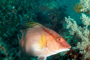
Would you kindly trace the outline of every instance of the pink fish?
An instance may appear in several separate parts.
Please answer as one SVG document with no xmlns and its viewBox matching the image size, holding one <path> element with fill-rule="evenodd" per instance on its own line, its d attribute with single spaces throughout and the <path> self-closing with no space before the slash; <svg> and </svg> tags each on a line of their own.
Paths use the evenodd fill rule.
<svg viewBox="0 0 90 60">
<path fill-rule="evenodd" d="M 23 50 L 25 47 L 25 51 L 27 54 L 31 54 L 35 56 L 38 56 L 38 60 L 43 59 L 41 60 L 46 60 L 47 57 L 55 54 L 60 53 L 58 52 L 68 51 L 71 46 L 62 38 L 64 37 L 62 37 L 57 33 L 54 31 L 39 24 L 40 25 L 37 25 L 32 28 L 28 28 L 26 31 L 22 32 L 22 37 L 20 41 L 20 44 Z"/>
</svg>

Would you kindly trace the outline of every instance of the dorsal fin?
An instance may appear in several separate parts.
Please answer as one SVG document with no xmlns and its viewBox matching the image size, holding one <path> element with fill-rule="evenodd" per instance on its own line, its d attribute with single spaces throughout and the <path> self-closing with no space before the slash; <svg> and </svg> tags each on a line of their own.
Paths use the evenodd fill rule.
<svg viewBox="0 0 90 60">
<path fill-rule="evenodd" d="M 40 24 L 35 22 L 29 22 L 24 25 L 28 28 L 38 28 L 42 26 L 44 26 Z"/>
</svg>

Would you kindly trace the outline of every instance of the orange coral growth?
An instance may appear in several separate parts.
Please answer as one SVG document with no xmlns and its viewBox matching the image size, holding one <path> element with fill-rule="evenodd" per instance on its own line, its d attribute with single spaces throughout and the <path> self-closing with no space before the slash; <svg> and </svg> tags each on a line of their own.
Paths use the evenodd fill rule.
<svg viewBox="0 0 90 60">
<path fill-rule="evenodd" d="M 74 8 L 75 12 L 80 13 L 81 13 L 81 9 L 83 9 L 82 5 L 80 4 L 75 4 L 73 8 Z"/>
</svg>

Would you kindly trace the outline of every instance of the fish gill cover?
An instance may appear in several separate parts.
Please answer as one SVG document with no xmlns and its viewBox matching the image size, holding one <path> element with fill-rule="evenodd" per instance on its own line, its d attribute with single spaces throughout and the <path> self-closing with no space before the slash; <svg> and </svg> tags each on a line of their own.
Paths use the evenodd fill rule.
<svg viewBox="0 0 90 60">
<path fill-rule="evenodd" d="M 0 60 L 37 60 L 37 57 L 33 56 L 28 56 L 30 55 L 25 54 L 25 52 L 21 51 L 21 49 L 19 43 L 19 38 L 22 36 L 20 30 L 22 30 L 26 29 L 25 24 L 25 23 L 32 22 L 36 22 L 41 24 L 51 29 L 52 29 L 62 36 L 63 36 L 64 39 L 70 44 L 72 48 L 68 51 L 65 53 L 59 53 L 55 55 L 48 57 L 47 60 L 90 60 L 90 27 L 90 6 L 90 0 L 82 0 L 78 1 L 74 0 L 75 1 L 69 0 L 70 1 L 66 0 L 0 0 Z M 30 26 L 32 26 L 31 23 Z M 67 17 L 70 16 L 72 17 Z"/>
</svg>

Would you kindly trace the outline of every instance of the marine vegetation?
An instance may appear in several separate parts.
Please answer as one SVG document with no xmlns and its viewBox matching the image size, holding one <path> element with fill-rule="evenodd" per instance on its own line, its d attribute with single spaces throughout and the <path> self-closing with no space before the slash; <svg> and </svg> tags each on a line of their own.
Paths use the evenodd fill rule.
<svg viewBox="0 0 90 60">
<path fill-rule="evenodd" d="M 74 8 L 74 9 L 77 13 L 81 13 L 82 12 L 81 9 L 83 8 L 81 4 L 75 4 L 73 8 Z"/>
<path fill-rule="evenodd" d="M 84 14 L 82 14 L 81 21 L 82 19 L 83 27 L 77 25 L 76 21 L 74 19 L 70 18 L 70 15 L 67 19 L 66 17 L 65 20 L 67 23 L 67 29 L 71 29 L 68 31 L 73 33 L 70 34 L 73 35 L 75 34 L 79 40 L 76 47 L 73 47 L 73 48 L 81 50 L 78 52 L 84 56 L 80 58 L 83 60 L 89 60 L 90 58 L 90 46 L 89 48 L 90 44 L 90 26 L 89 28 L 90 22 L 90 17 L 89 17 Z"/>
<path fill-rule="evenodd" d="M 74 9 L 77 13 L 84 12 L 87 14 L 90 14 L 90 6 L 89 8 L 90 4 L 90 0 L 80 0 L 80 2 L 79 3 L 74 5 Z"/>
<path fill-rule="evenodd" d="M 72 41 L 76 40 L 77 43 L 72 47 L 72 51 L 74 50 L 78 50 L 76 51 L 80 54 L 78 54 L 75 52 L 77 55 L 74 57 L 77 57 L 73 59 L 78 59 L 76 58 L 83 60 L 90 60 L 90 46 L 89 48 L 90 44 L 90 16 L 86 14 L 90 14 L 90 6 L 89 8 L 90 4 L 89 5 L 90 1 L 90 0 L 80 0 L 80 3 L 74 5 L 74 10 L 78 13 L 82 13 L 80 19 L 81 23 L 76 23 L 77 20 L 72 19 L 70 16 L 66 17 L 65 18 L 66 23 L 66 27 L 69 31 L 70 35 L 74 36 L 75 37 L 71 39 L 74 39 Z"/>
</svg>

